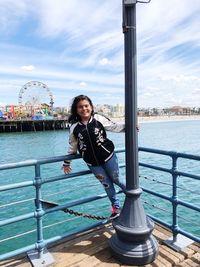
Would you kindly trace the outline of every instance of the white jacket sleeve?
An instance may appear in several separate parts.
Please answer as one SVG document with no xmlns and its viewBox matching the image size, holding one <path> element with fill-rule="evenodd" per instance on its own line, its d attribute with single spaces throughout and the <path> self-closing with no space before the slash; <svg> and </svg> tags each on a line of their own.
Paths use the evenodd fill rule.
<svg viewBox="0 0 200 267">
<path fill-rule="evenodd" d="M 77 124 L 73 124 L 70 128 L 69 137 L 68 154 L 76 154 L 77 152 L 77 146 L 78 142 L 73 133 L 74 128 L 76 125 Z"/>
<path fill-rule="evenodd" d="M 113 122 L 108 118 L 103 115 L 99 114 L 96 113 L 94 116 L 96 120 L 97 120 L 102 123 L 105 129 L 109 131 L 116 132 L 120 132 L 125 131 L 125 124 L 123 123 L 115 123 Z"/>
<path fill-rule="evenodd" d="M 73 124 L 70 128 L 69 137 L 68 153 L 68 155 L 75 154 L 77 153 L 77 144 L 78 142 L 73 133 L 74 126 Z M 70 166 L 71 160 L 64 160 L 63 167 L 66 166 Z"/>
</svg>

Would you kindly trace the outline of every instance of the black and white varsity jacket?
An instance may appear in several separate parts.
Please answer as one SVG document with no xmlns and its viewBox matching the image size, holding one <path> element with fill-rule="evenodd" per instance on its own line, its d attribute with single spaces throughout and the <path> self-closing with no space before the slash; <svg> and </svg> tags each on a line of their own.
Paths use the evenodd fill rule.
<svg viewBox="0 0 200 267">
<path fill-rule="evenodd" d="M 114 152 L 114 145 L 112 141 L 108 139 L 105 129 L 101 122 L 92 117 L 86 125 L 80 122 L 75 123 L 70 127 L 69 140 L 69 145 L 68 154 L 75 154 L 79 152 L 85 162 L 90 166 L 97 166 L 102 164 L 108 161 L 112 156 Z M 65 161 L 66 165 L 71 162 Z"/>
</svg>

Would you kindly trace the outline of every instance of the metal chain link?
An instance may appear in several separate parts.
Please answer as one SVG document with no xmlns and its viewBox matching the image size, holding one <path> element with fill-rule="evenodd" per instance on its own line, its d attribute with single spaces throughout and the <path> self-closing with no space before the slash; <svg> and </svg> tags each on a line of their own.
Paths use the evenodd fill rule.
<svg viewBox="0 0 200 267">
<path fill-rule="evenodd" d="M 102 220 L 108 219 L 108 217 L 94 215 L 80 212 L 76 211 L 75 211 L 71 209 L 65 208 L 67 209 L 64 209 L 62 210 L 66 213 L 70 213 L 68 214 L 80 217 L 89 218 L 89 219 Z"/>
<path fill-rule="evenodd" d="M 71 215 L 78 216 L 76 217 L 81 217 L 97 220 L 107 220 L 110 218 L 108 217 L 101 216 L 89 214 L 76 211 L 73 210 L 68 208 L 64 208 L 60 210 L 64 211 L 62 212 L 69 213 Z M 45 209 L 52 208 L 60 205 L 57 203 L 41 200 L 40 201 L 41 203 L 43 208 Z"/>
</svg>

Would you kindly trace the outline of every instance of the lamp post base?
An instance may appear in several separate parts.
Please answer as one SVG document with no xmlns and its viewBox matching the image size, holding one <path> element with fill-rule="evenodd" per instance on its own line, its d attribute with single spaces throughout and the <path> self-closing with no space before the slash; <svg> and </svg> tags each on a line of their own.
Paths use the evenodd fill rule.
<svg viewBox="0 0 200 267">
<path fill-rule="evenodd" d="M 157 256 L 158 252 L 158 245 L 156 239 L 152 236 L 154 235 L 150 235 L 148 239 L 147 239 L 142 242 L 130 242 L 124 241 L 118 238 L 117 234 L 115 234 L 110 238 L 109 243 L 110 247 L 115 258 L 119 260 L 121 262 L 125 264 L 138 265 L 143 265 L 148 264 L 154 261 Z"/>
<path fill-rule="evenodd" d="M 120 216 L 113 221 L 113 226 L 116 232 L 111 238 L 109 242 L 113 256 L 123 263 L 127 264 L 138 265 L 144 265 L 150 263 L 155 259 L 158 254 L 158 244 L 156 240 L 152 234 L 154 227 L 154 223 L 149 217 L 145 215 L 145 212 L 140 200 L 140 196 L 143 191 L 139 188 L 135 189 L 126 191 L 126 196 L 124 204 Z"/>
</svg>

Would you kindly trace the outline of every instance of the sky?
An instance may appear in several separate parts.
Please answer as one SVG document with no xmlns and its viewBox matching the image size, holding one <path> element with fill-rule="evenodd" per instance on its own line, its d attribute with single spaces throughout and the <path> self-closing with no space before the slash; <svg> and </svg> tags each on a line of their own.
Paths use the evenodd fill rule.
<svg viewBox="0 0 200 267">
<path fill-rule="evenodd" d="M 80 94 L 88 95 L 92 100 L 94 104 L 124 104 L 124 37 L 122 31 L 122 0 L 116 0 L 33 0 L 0 0 L 0 105 L 11 104 L 17 104 L 20 91 L 24 102 L 34 97 L 41 101 L 50 99 L 47 90 L 42 87 L 32 86 L 21 92 L 24 85 L 31 81 L 39 81 L 48 87 L 54 98 L 54 106 L 66 106 L 70 105 L 72 98 Z M 137 3 L 137 86 L 138 104 L 140 108 L 181 106 L 200 107 L 200 0 L 152 0 L 149 4 Z"/>
</svg>

